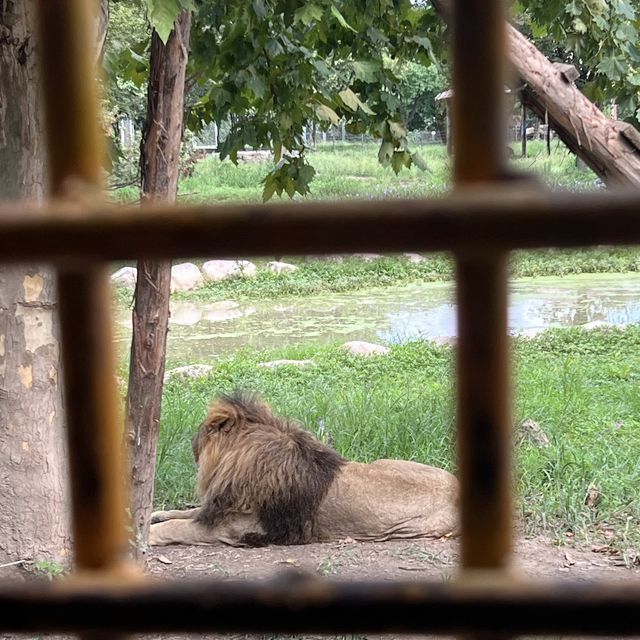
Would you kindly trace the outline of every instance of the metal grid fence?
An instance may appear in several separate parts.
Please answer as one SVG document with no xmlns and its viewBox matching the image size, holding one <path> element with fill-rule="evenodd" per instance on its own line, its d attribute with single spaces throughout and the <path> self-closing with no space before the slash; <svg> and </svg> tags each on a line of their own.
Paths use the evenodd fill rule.
<svg viewBox="0 0 640 640">
<path fill-rule="evenodd" d="M 454 25 L 454 129 L 456 137 L 455 190 L 451 196 L 436 200 L 337 204 L 167 208 L 110 210 L 99 198 L 99 157 L 86 16 L 85 0 L 40 0 L 42 47 L 49 135 L 52 200 L 46 207 L 6 206 L 0 213 L 0 260 L 48 260 L 58 269 L 72 496 L 75 570 L 69 578 L 51 585 L 1 585 L 0 590 L 0 632 L 9 632 L 317 632 L 426 632 L 483 636 L 487 634 L 640 634 L 640 584 L 606 585 L 535 583 L 521 580 L 512 571 L 511 454 L 506 306 L 508 252 L 514 248 L 640 243 L 640 195 L 636 192 L 562 196 L 541 192 L 529 183 L 508 182 L 501 153 L 504 45 L 502 0 L 457 0 Z M 289 578 L 260 583 L 153 583 L 126 562 L 125 496 L 120 481 L 123 468 L 116 406 L 108 290 L 104 264 L 110 259 L 207 255 L 326 253 L 369 251 L 450 250 L 455 255 L 459 325 L 457 372 L 457 420 L 461 488 L 462 564 L 458 578 L 449 583 L 340 583 L 312 578 Z"/>
</svg>

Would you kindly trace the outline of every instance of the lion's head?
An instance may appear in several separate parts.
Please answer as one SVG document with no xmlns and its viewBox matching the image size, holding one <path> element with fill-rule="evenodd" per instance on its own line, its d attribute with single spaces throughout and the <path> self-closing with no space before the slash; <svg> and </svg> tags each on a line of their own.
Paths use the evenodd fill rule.
<svg viewBox="0 0 640 640">
<path fill-rule="evenodd" d="M 291 544 L 307 542 L 311 538 L 314 516 L 318 506 L 345 460 L 333 450 L 319 441 L 297 423 L 274 416 L 269 406 L 250 395 L 236 393 L 222 396 L 213 402 L 207 416 L 200 426 L 192 441 L 194 456 L 198 465 L 198 488 L 203 504 L 198 520 L 208 526 L 214 526 L 231 513 L 256 513 L 266 534 L 257 539 L 248 540 L 249 544 Z"/>
</svg>

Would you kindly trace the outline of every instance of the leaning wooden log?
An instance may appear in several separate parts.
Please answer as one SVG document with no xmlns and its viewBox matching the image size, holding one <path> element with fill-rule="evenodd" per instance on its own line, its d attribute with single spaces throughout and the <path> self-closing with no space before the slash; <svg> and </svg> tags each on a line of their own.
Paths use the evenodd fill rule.
<svg viewBox="0 0 640 640">
<path fill-rule="evenodd" d="M 507 23 L 507 45 L 513 67 L 514 84 L 519 89 L 522 101 L 542 119 L 548 112 L 549 124 L 571 151 L 579 157 L 607 184 L 640 186 L 640 133 L 628 123 L 611 120 L 580 92 L 571 79 L 575 74 L 570 73 L 565 65 L 554 65 L 525 37 Z M 450 0 L 434 0 L 433 4 L 437 12 L 447 21 L 450 13 Z"/>
</svg>

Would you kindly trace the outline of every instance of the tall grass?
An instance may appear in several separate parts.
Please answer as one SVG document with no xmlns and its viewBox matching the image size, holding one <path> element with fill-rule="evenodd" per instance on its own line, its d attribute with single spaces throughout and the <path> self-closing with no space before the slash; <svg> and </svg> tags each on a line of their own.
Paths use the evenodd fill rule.
<svg viewBox="0 0 640 640">
<path fill-rule="evenodd" d="M 317 173 L 311 185 L 310 199 L 342 199 L 346 198 L 379 199 L 426 197 L 442 193 L 450 187 L 451 161 L 443 145 L 428 145 L 417 148 L 427 164 L 427 171 L 422 171 L 414 167 L 396 174 L 389 168 L 382 167 L 377 159 L 378 145 L 372 142 L 364 145 L 338 143 L 334 144 L 321 144 L 308 152 L 308 158 Z M 197 163 L 193 175 L 180 181 L 180 197 L 185 200 L 215 202 L 239 201 L 252 202 L 261 200 L 262 188 L 261 181 L 272 167 L 271 163 L 240 163 L 237 167 L 228 160 L 222 161 L 212 156 Z M 551 188 L 576 190 L 593 189 L 596 183 L 595 176 L 588 168 L 577 166 L 575 158 L 559 141 L 552 144 L 552 156 L 547 156 L 543 143 L 535 141 L 529 144 L 528 157 L 514 160 L 512 165 L 519 170 L 535 174 Z"/>
<path fill-rule="evenodd" d="M 535 340 L 515 340 L 513 346 L 515 379 L 514 426 L 529 418 L 538 422 L 549 438 L 550 446 L 543 449 L 525 440 L 516 445 L 516 478 L 519 511 L 526 534 L 542 532 L 561 538 L 567 531 L 584 541 L 606 536 L 609 543 L 621 546 L 640 543 L 640 497 L 637 490 L 640 478 L 640 326 L 623 330 L 550 330 Z M 217 365 L 209 377 L 193 381 L 169 383 L 165 392 L 159 457 L 157 502 L 159 506 L 177 506 L 194 501 L 193 486 L 195 469 L 190 452 L 190 439 L 214 394 L 240 387 L 258 392 L 281 414 L 299 420 L 349 459 L 365 461 L 383 457 L 410 459 L 455 470 L 452 350 L 423 341 L 393 346 L 388 357 L 357 358 L 337 348 L 296 347 L 283 352 L 269 354 L 243 351 Z M 314 363 L 306 368 L 286 367 L 271 370 L 256 366 L 262 360 L 275 357 L 312 358 Z M 590 485 L 598 487 L 602 499 L 595 509 L 584 504 Z"/>
</svg>

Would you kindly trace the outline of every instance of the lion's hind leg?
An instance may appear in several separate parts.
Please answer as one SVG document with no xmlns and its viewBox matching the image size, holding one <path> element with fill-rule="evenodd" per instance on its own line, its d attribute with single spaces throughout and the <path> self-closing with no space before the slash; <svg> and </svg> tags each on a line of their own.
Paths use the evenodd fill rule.
<svg viewBox="0 0 640 640">
<path fill-rule="evenodd" d="M 178 510 L 156 511 L 151 514 L 151 524 L 163 522 L 173 519 L 192 519 L 196 518 L 200 511 L 200 507 L 184 510 Z"/>
<path fill-rule="evenodd" d="M 219 539 L 211 530 L 192 519 L 188 518 L 175 518 L 160 522 L 157 522 L 151 525 L 149 535 L 149 544 L 152 546 L 160 546 L 177 544 L 190 545 L 207 545 L 219 543 Z"/>
</svg>

